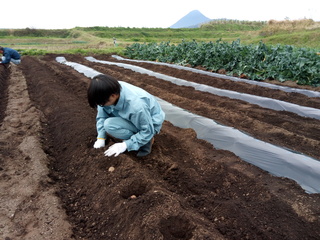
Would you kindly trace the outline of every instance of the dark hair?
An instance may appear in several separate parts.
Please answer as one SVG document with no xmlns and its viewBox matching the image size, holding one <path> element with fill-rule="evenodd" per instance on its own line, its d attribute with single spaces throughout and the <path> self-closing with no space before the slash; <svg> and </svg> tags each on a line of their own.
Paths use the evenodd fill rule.
<svg viewBox="0 0 320 240">
<path fill-rule="evenodd" d="M 90 82 L 87 92 L 87 96 L 89 104 L 92 108 L 96 108 L 98 104 L 99 105 L 104 105 L 109 99 L 112 94 L 120 94 L 121 87 L 120 83 L 116 79 L 111 76 L 103 74 L 98 74 L 100 75 L 95 76 Z"/>
<path fill-rule="evenodd" d="M 0 47 L 0 51 L 3 51 L 4 49 L 1 45 Z"/>
</svg>

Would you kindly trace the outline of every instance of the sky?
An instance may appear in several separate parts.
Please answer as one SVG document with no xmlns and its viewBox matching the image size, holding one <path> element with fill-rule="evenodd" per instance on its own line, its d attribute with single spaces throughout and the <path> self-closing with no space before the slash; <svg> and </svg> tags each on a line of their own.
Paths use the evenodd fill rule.
<svg viewBox="0 0 320 240">
<path fill-rule="evenodd" d="M 104 26 L 109 27 L 122 27 L 139 28 L 143 27 L 150 28 L 168 28 L 190 12 L 194 10 L 199 10 L 202 14 L 211 19 L 223 18 L 241 20 L 259 21 L 278 20 L 294 20 L 307 18 L 316 21 L 320 21 L 320 0 L 266 0 L 262 1 L 258 0 L 196 0 L 192 1 L 184 0 L 159 0 L 155 1 L 149 0 L 91 0 L 87 1 L 75 0 L 56 0 L 52 1 L 40 0 L 14 0 L 6 2 L 1 11 L 1 15 L 0 28 L 10 28 L 61 29 L 67 29 L 77 27 Z"/>
</svg>

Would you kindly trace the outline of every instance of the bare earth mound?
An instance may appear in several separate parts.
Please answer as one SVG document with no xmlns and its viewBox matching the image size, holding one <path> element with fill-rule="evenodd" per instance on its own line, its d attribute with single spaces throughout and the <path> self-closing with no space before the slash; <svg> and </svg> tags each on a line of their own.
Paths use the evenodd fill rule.
<svg viewBox="0 0 320 240">
<path fill-rule="evenodd" d="M 276 177 L 242 160 L 230 152 L 216 149 L 210 144 L 197 138 L 193 129 L 180 129 L 166 121 L 160 134 L 156 136 L 152 154 L 143 158 L 137 158 L 135 152 L 127 152 L 117 157 L 106 158 L 103 154 L 104 149 L 92 149 L 96 137 L 95 124 L 95 110 L 89 108 L 86 98 L 86 90 L 89 79 L 71 68 L 56 62 L 54 54 L 41 57 L 24 57 L 21 65 L 12 67 L 9 71 L 0 67 L 0 92 L 1 96 L 0 111 L 1 134 L 0 143 L 0 239 L 58 239 L 177 240 L 198 239 L 320 239 L 320 194 L 308 194 L 296 183 L 290 179 Z M 77 55 L 65 55 L 67 60 L 80 63 L 140 87 L 161 98 L 191 112 L 214 119 L 223 124 L 242 130 L 259 139 L 303 153 L 320 160 L 320 121 L 286 112 L 278 112 L 240 101 L 196 91 L 192 88 L 179 86 L 114 66 L 92 63 Z M 306 106 L 320 108 L 320 99 L 237 83 L 166 67 L 139 63 L 142 67 L 190 81 L 211 84 L 236 91 L 271 97 Z M 117 61 L 107 55 L 94 57 L 102 60 Z"/>
</svg>

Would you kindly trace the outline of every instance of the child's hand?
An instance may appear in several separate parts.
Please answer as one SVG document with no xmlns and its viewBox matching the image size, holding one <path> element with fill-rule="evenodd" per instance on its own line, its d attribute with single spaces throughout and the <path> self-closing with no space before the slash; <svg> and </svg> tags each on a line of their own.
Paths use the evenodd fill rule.
<svg viewBox="0 0 320 240">
<path fill-rule="evenodd" d="M 97 139 L 96 142 L 95 142 L 93 147 L 96 148 L 106 147 L 105 146 L 105 139 Z"/>
<path fill-rule="evenodd" d="M 104 152 L 105 156 L 108 156 L 109 157 L 113 155 L 116 157 L 120 154 L 126 151 L 127 147 L 126 143 L 124 142 L 120 142 L 122 143 L 116 143 L 109 147 L 108 150 Z"/>
</svg>

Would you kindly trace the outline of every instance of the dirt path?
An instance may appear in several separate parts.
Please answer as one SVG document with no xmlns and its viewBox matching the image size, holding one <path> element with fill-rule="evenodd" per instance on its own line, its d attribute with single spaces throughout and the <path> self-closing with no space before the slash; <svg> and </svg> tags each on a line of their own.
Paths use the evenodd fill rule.
<svg viewBox="0 0 320 240">
<path fill-rule="evenodd" d="M 65 212 L 61 207 L 60 201 L 54 194 L 55 188 L 48 176 L 49 172 L 47 167 L 48 159 L 41 146 L 39 137 L 41 133 L 41 114 L 30 101 L 25 79 L 20 70 L 14 65 L 9 76 L 4 76 L 0 81 L 9 86 L 6 93 L 3 94 L 1 98 L 7 105 L 1 106 L 1 114 L 4 118 L 1 124 L 0 131 L 0 184 L 1 188 L 0 197 L 0 239 L 68 239 L 71 233 L 71 229 L 70 225 L 66 220 L 66 216 Z M 2 71 L 2 73 L 9 73 L 9 71 Z"/>
<path fill-rule="evenodd" d="M 1 195 L 1 212 L 0 236 L 4 239 L 38 239 L 35 234 L 43 234 L 44 239 L 109 239 L 126 240 L 227 239 L 320 239 L 320 194 L 307 194 L 294 181 L 275 177 L 243 161 L 230 152 L 216 149 L 210 144 L 197 138 L 194 130 L 177 128 L 167 121 L 156 139 L 152 154 L 144 158 L 137 158 L 134 152 L 123 154 L 116 158 L 105 158 L 102 149 L 91 148 L 96 137 L 95 126 L 95 111 L 89 108 L 86 98 L 86 89 L 89 79 L 71 68 L 55 61 L 56 54 L 42 57 L 24 57 L 23 63 L 7 76 L 0 68 L 1 86 L 8 86 L 8 94 L 1 92 L 1 97 L 7 95 L 7 104 L 1 104 L 0 179 L 1 189 L 7 189 Z M 264 109 L 255 105 L 198 92 L 189 87 L 179 87 L 164 81 L 117 67 L 87 62 L 82 56 L 68 55 L 67 60 L 78 62 L 138 86 L 163 99 L 197 114 L 215 119 L 223 124 L 243 130 L 260 139 L 304 153 L 320 160 L 320 139 L 319 120 L 300 117 L 295 114 Z M 287 102 L 298 98 L 308 106 L 319 107 L 319 99 L 313 99 L 297 94 L 291 94 L 234 84 L 245 91 L 285 97 Z M 210 77 L 200 77 L 189 72 L 172 70 L 162 66 L 158 71 L 191 81 L 214 82 Z M 17 84 L 28 83 L 12 94 L 10 89 Z M 109 56 L 95 56 L 100 59 L 115 61 Z M 14 96 L 19 97 L 19 101 L 13 106 Z M 152 68 L 147 64 L 139 64 L 147 68 Z M 14 213 L 20 217 L 10 218 Z M 54 209 L 50 214 L 47 209 Z"/>
</svg>

